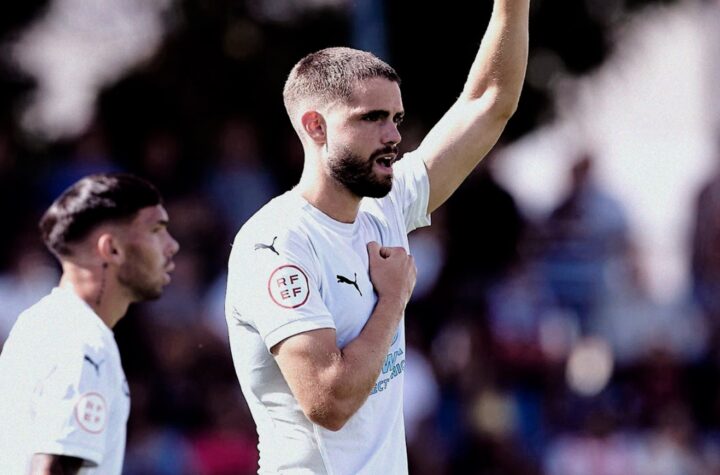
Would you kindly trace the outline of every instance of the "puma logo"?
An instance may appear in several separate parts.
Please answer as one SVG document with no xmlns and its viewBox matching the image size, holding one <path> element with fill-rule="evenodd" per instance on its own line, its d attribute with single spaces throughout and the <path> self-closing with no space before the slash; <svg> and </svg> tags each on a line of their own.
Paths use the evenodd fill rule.
<svg viewBox="0 0 720 475">
<path fill-rule="evenodd" d="M 97 363 L 91 359 L 88 355 L 84 355 L 84 361 L 86 361 L 90 363 L 95 369 L 98 376 L 99 376 L 99 368 L 104 362 L 104 360 L 102 360 Z"/>
<path fill-rule="evenodd" d="M 237 326 L 242 326 L 243 324 L 243 322 L 240 317 L 241 317 L 241 314 L 235 310 L 234 311 L 233 319 L 234 319 Z"/>
<path fill-rule="evenodd" d="M 276 235 L 273 239 L 272 243 L 268 245 L 266 244 L 260 243 L 256 243 L 254 247 L 254 250 L 264 249 L 268 249 L 270 250 L 279 256 L 279 254 L 275 248 L 274 245 L 277 238 L 277 236 Z"/>
<path fill-rule="evenodd" d="M 362 293 L 359 288 L 357 284 L 357 275 L 358 274 L 354 273 L 355 281 L 352 281 L 348 279 L 348 278 L 341 275 L 336 275 L 338 284 L 339 283 L 343 283 L 351 285 L 353 285 L 362 297 Z"/>
</svg>

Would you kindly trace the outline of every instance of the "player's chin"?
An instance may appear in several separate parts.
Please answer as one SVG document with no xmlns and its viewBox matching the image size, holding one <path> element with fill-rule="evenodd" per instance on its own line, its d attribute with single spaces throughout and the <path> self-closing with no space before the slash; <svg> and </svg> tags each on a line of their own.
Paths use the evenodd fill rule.
<svg viewBox="0 0 720 475">
<path fill-rule="evenodd" d="M 392 188 L 392 180 L 390 176 L 387 180 L 377 180 L 372 187 L 367 187 L 364 196 L 374 198 L 382 198 L 388 195 Z"/>
<path fill-rule="evenodd" d="M 159 299 L 162 295 L 164 288 L 164 286 L 160 286 L 150 289 L 148 289 L 144 295 L 144 300 L 150 301 Z"/>
<path fill-rule="evenodd" d="M 385 173 L 378 176 L 376 174 L 375 186 L 378 190 L 383 196 L 390 192 L 392 188 L 393 180 L 392 169 L 389 174 Z"/>
<path fill-rule="evenodd" d="M 162 295 L 165 288 L 170 282 L 170 278 L 168 274 L 164 274 L 161 278 L 156 281 L 153 285 L 149 285 L 144 289 L 143 294 L 144 300 L 155 300 L 159 299 Z"/>
<path fill-rule="evenodd" d="M 137 303 L 138 302 L 154 301 L 160 298 L 162 294 L 163 290 L 163 286 L 155 287 L 148 287 L 150 286 L 139 289 L 135 289 L 133 293 L 133 297 L 132 301 Z"/>
</svg>

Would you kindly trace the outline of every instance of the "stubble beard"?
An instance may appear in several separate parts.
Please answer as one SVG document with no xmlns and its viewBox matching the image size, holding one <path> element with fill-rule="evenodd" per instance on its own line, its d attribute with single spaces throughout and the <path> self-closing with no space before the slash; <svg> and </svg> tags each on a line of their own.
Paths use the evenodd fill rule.
<svg viewBox="0 0 720 475">
<path fill-rule="evenodd" d="M 141 264 L 147 260 L 142 251 L 130 245 L 127 250 L 127 262 L 119 269 L 118 276 L 118 282 L 124 286 L 129 292 L 133 301 L 136 302 L 155 300 L 161 296 L 163 289 L 163 285 L 150 280 L 151 273 Z"/>
</svg>

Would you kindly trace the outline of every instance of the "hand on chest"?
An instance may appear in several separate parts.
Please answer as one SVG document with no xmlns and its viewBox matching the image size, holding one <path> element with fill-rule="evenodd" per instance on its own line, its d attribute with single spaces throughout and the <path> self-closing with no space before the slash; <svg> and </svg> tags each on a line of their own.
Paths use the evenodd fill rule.
<svg viewBox="0 0 720 475">
<path fill-rule="evenodd" d="M 369 274 L 367 251 L 359 246 L 336 243 L 331 252 L 321 256 L 322 282 L 320 292 L 323 300 L 335 322 L 339 345 L 356 337 L 365 325 L 375 306 L 377 300 Z"/>
</svg>

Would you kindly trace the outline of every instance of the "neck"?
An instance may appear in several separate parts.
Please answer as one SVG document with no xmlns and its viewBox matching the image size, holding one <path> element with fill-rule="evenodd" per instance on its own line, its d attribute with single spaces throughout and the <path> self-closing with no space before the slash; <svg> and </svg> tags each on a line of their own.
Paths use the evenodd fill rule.
<svg viewBox="0 0 720 475">
<path fill-rule="evenodd" d="M 90 267 L 81 267 L 72 263 L 64 262 L 62 275 L 59 286 L 71 290 L 90 306 L 97 315 L 111 330 L 125 314 L 131 301 L 121 289 L 111 269 L 101 265 Z"/>
<path fill-rule="evenodd" d="M 361 198 L 351 192 L 342 184 L 337 181 L 319 166 L 319 159 L 308 159 L 306 154 L 305 167 L 299 183 L 296 188 L 304 199 L 316 208 L 337 221 L 345 223 L 353 223 L 358 215 Z"/>
</svg>

